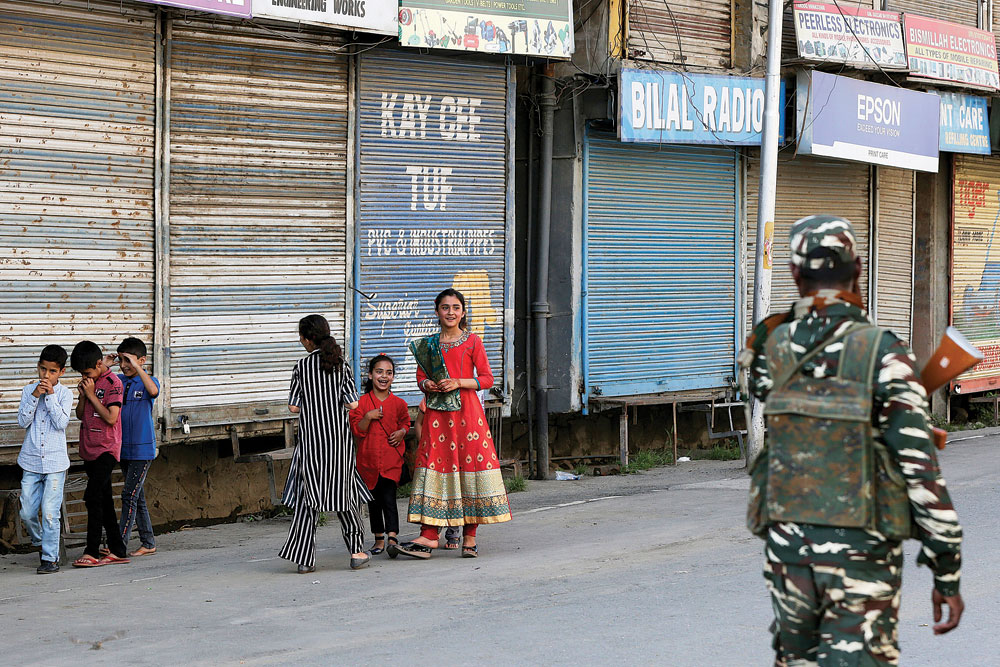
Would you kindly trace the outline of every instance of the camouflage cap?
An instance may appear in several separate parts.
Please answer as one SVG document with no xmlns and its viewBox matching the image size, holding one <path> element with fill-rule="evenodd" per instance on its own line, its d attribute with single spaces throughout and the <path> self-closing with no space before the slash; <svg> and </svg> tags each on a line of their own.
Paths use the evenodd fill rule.
<svg viewBox="0 0 1000 667">
<path fill-rule="evenodd" d="M 806 271 L 817 271 L 825 269 L 834 269 L 853 264 L 856 259 L 856 235 L 850 222 L 844 218 L 831 215 L 812 215 L 800 219 L 792 225 L 789 236 L 791 263 Z"/>
</svg>

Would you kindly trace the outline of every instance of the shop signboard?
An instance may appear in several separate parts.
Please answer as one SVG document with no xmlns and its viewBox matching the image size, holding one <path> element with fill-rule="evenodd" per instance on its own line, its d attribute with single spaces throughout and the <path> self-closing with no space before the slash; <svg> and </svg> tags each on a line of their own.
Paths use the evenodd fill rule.
<svg viewBox="0 0 1000 667">
<path fill-rule="evenodd" d="M 936 95 L 813 71 L 798 74 L 797 125 L 800 137 L 798 148 L 800 153 L 844 159 L 937 173 L 939 152 L 940 98 Z"/>
<path fill-rule="evenodd" d="M 193 10 L 248 18 L 251 16 L 251 0 L 140 0 L 148 3 Z"/>
<path fill-rule="evenodd" d="M 990 136 L 987 102 L 985 98 L 955 93 L 945 92 L 939 93 L 941 100 L 939 149 L 943 151 L 958 153 L 968 153 L 989 155 L 991 151 Z"/>
<path fill-rule="evenodd" d="M 622 142 L 761 145 L 765 96 L 764 79 L 760 78 L 709 75 L 622 67 L 620 74 L 619 136 Z M 781 118 L 778 127 L 784 127 L 785 87 L 783 81 L 780 96 Z"/>
<path fill-rule="evenodd" d="M 396 35 L 398 31 L 397 22 L 398 4 L 392 0 L 253 0 L 253 17 L 258 18 L 268 18 L 355 30 L 363 32 L 387 35 Z"/>
<path fill-rule="evenodd" d="M 793 7 L 797 50 L 800 58 L 812 61 L 843 63 L 856 66 L 869 66 L 875 64 L 884 69 L 905 69 L 907 65 L 900 15 L 896 13 L 851 6 L 845 3 L 841 5 L 803 0 L 796 0 Z"/>
<path fill-rule="evenodd" d="M 904 32 L 911 75 L 962 85 L 994 89 L 1000 89 L 996 44 L 990 31 L 910 14 L 904 14 Z"/>
<path fill-rule="evenodd" d="M 574 49 L 574 39 L 571 0 L 400 0 L 399 9 L 399 40 L 404 46 L 506 54 L 519 54 L 569 59 Z"/>
</svg>

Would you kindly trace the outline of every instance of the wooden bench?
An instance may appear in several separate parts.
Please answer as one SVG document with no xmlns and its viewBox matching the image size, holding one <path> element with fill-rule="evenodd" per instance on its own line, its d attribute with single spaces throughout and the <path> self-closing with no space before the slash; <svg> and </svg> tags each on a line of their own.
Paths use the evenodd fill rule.
<svg viewBox="0 0 1000 667">
<path fill-rule="evenodd" d="M 284 441 L 285 445 L 283 449 L 251 453 L 242 453 L 240 449 L 240 442 L 238 432 L 235 425 L 230 426 L 230 436 L 235 463 L 243 463 L 264 462 L 267 467 L 270 498 L 271 504 L 277 506 L 282 504 L 282 499 L 277 492 L 274 465 L 274 461 L 287 460 L 292 458 L 295 448 L 295 421 L 286 419 L 283 423 Z"/>
<path fill-rule="evenodd" d="M 993 425 L 998 425 L 1000 422 L 1000 395 L 995 395 L 993 396 L 987 396 L 971 398 L 970 397 L 969 402 L 975 404 L 992 404 L 994 409 Z"/>
</svg>

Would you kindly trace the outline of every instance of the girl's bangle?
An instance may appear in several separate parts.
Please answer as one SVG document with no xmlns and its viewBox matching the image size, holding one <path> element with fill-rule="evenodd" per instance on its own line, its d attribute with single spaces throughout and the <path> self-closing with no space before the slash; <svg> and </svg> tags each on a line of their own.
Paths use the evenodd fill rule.
<svg viewBox="0 0 1000 667">
<path fill-rule="evenodd" d="M 476 381 L 477 387 L 477 391 L 481 391 L 482 389 L 480 381 L 479 382 L 478 378 L 474 378 L 475 383 Z"/>
</svg>

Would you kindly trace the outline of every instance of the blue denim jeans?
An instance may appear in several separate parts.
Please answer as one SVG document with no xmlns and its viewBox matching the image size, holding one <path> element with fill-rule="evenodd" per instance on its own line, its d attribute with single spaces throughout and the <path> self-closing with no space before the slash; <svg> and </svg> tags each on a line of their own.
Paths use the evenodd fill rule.
<svg viewBox="0 0 1000 667">
<path fill-rule="evenodd" d="M 66 471 L 45 474 L 23 471 L 21 486 L 21 504 L 20 517 L 30 536 L 33 546 L 41 546 L 41 560 L 58 563 L 61 528 L 61 507 L 63 499 L 63 490 L 66 478 Z"/>
<path fill-rule="evenodd" d="M 152 549 L 155 545 L 153 531 L 144 493 L 144 482 L 152 461 L 122 459 L 120 463 L 124 478 L 124 487 L 122 493 L 122 506 L 120 525 L 123 540 L 127 546 L 133 525 L 137 526 L 142 546 Z"/>
</svg>

